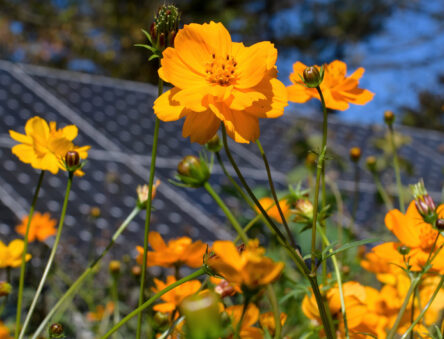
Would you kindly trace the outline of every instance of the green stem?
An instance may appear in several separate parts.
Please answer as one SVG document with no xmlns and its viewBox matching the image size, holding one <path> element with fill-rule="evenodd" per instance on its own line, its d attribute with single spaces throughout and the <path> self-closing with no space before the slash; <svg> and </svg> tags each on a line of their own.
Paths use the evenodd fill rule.
<svg viewBox="0 0 444 339">
<path fill-rule="evenodd" d="M 100 263 L 102 259 L 114 245 L 117 239 L 130 223 L 137 215 L 141 209 L 136 206 L 132 211 L 114 234 L 111 240 L 106 247 L 102 252 L 96 259 L 92 261 L 88 267 L 82 274 L 70 287 L 65 293 L 52 308 L 33 335 L 32 339 L 36 339 L 40 335 L 55 313 L 59 311 L 60 307 L 71 298 L 73 297 L 84 282 L 95 270 L 96 266 Z"/>
<path fill-rule="evenodd" d="M 41 293 L 53 263 L 60 240 L 67 208 L 70 193 L 74 174 L 74 172 L 69 172 L 68 177 L 68 182 L 66 188 L 64 201 L 57 231 L 56 238 L 49 257 L 45 268 L 32 302 L 20 333 L 19 339 L 24 338 L 25 333 L 28 326 Z"/>
<path fill-rule="evenodd" d="M 384 188 L 379 178 L 376 173 L 372 171 L 372 176 L 375 183 L 377 189 L 380 195 L 383 200 L 386 207 L 387 211 L 393 210 L 394 208 L 392 201 L 388 194 Z"/>
<path fill-rule="evenodd" d="M 116 325 L 119 321 L 119 306 L 118 287 L 118 273 L 116 274 L 112 274 L 112 282 L 111 291 L 112 297 L 114 304 L 113 321 L 113 325 Z"/>
<path fill-rule="evenodd" d="M 219 152 L 216 152 L 216 157 L 220 166 L 222 169 L 225 175 L 233 186 L 234 186 L 237 191 L 245 201 L 252 209 L 252 210 L 256 211 L 255 205 L 254 205 L 253 201 L 249 198 L 238 184 L 234 179 L 228 172 L 224 164 L 223 163 L 221 156 Z"/>
<path fill-rule="evenodd" d="M 139 307 L 143 304 L 144 298 L 144 294 L 147 271 L 147 262 L 148 240 L 149 232 L 150 228 L 152 205 L 152 194 L 154 181 L 156 160 L 157 152 L 158 138 L 160 122 L 159 118 L 156 115 L 155 121 L 152 151 L 151 156 L 149 180 L 148 201 L 147 203 L 146 214 L 144 236 L 144 246 L 143 259 L 142 270 L 140 278 L 140 282 L 139 297 L 138 303 Z M 136 338 L 141 339 L 142 313 L 138 313 L 137 323 Z M 163 80 L 159 78 L 158 87 L 158 97 L 163 93 Z"/>
<path fill-rule="evenodd" d="M 204 187 L 207 191 L 212 197 L 223 211 L 238 234 L 241 238 L 244 243 L 247 244 L 249 240 L 242 227 L 238 222 L 231 212 L 219 196 L 214 190 L 208 181 L 206 181 L 204 185 Z"/>
<path fill-rule="evenodd" d="M 323 164 L 323 160 L 325 153 L 325 148 L 323 148 L 319 156 L 317 165 L 316 180 L 315 193 L 313 209 L 313 222 L 312 227 L 311 250 L 311 272 L 314 276 L 316 273 L 316 235 L 318 211 L 319 197 L 320 180 Z"/>
<path fill-rule="evenodd" d="M 266 219 L 277 235 L 280 238 L 286 243 L 285 237 L 270 217 L 258 200 L 252 191 L 239 169 L 234 159 L 228 146 L 226 130 L 224 124 L 222 124 L 222 132 L 224 147 L 227 155 L 239 179 L 246 190 L 248 194 L 253 201 L 264 217 Z"/>
<path fill-rule="evenodd" d="M 387 339 L 393 339 L 395 335 L 403 316 L 408 306 L 411 297 L 416 288 L 417 284 L 420 282 L 422 275 L 418 275 L 418 276 L 412 278 L 410 286 L 407 292 L 406 296 L 399 312 L 394 324 L 389 333 L 387 337 Z"/>
<path fill-rule="evenodd" d="M 100 338 L 102 339 L 106 339 L 114 333 L 132 318 L 137 315 L 141 313 L 153 303 L 162 296 L 166 293 L 180 285 L 184 283 L 197 278 L 206 272 L 204 268 L 200 268 L 200 269 L 189 275 L 179 280 L 168 286 L 164 289 L 158 292 L 144 303 L 129 314 L 125 317 L 117 324 L 112 327 L 105 335 Z"/>
<path fill-rule="evenodd" d="M 347 339 L 349 338 L 349 332 L 347 319 L 345 303 L 344 294 L 342 283 L 342 279 L 339 268 L 339 265 L 337 261 L 336 255 L 332 255 L 331 258 L 333 265 L 335 270 L 336 278 L 338 285 L 340 300 L 341 306 L 341 310 L 344 323 L 345 335 Z M 326 246 L 330 246 L 330 243 L 322 227 L 320 227 L 319 232 L 323 240 L 323 241 Z"/>
<path fill-rule="evenodd" d="M 405 339 L 408 335 L 414 328 L 423 317 L 430 307 L 438 293 L 439 293 L 444 283 L 444 275 L 440 277 L 442 278 L 441 279 L 428 302 L 422 310 L 418 316 L 412 323 L 405 333 L 402 335 L 401 339 Z"/>
<path fill-rule="evenodd" d="M 354 191 L 353 204 L 352 209 L 350 230 L 353 235 L 354 232 L 354 226 L 356 218 L 356 214 L 358 209 L 359 197 L 359 179 L 360 169 L 358 163 L 354 163 Z"/>
<path fill-rule="evenodd" d="M 402 213 L 405 213 L 405 209 L 403 193 L 403 188 L 401 180 L 400 170 L 396 144 L 395 142 L 395 138 L 393 126 L 390 123 L 389 128 L 389 130 L 390 140 L 393 152 L 393 163 L 394 167 L 397 186 L 398 192 L 399 201 L 400 209 Z"/>
<path fill-rule="evenodd" d="M 279 307 L 275 292 L 271 284 L 270 283 L 267 287 L 267 295 L 270 302 L 275 321 L 275 328 L 274 339 L 280 339 L 281 337 L 281 324 Z"/>
<path fill-rule="evenodd" d="M 325 150 L 326 153 L 327 147 L 328 121 L 327 110 L 324 97 L 320 86 L 317 86 L 316 89 L 320 97 L 322 107 L 323 115 L 322 140 L 321 152 Z M 322 210 L 325 210 L 327 202 L 326 199 L 325 171 L 325 153 L 321 165 L 322 169 L 321 170 L 321 175 L 322 197 Z M 326 282 L 327 270 L 326 261 L 322 261 L 322 281 Z M 321 221 L 321 227 L 325 228 L 326 226 L 324 221 Z M 322 242 L 322 250 L 325 248 Z M 318 209 L 315 209 L 316 214 L 317 213 Z M 320 156 L 319 159 L 320 162 Z"/>
<path fill-rule="evenodd" d="M 264 217 L 260 214 L 258 214 L 243 228 L 243 232 L 246 234 L 261 218 L 263 218 Z M 236 243 L 241 239 L 240 235 L 237 235 L 237 236 L 233 242 Z"/>
<path fill-rule="evenodd" d="M 42 170 L 40 175 L 38 181 L 34 194 L 30 209 L 28 216 L 28 220 L 25 233 L 24 242 L 24 246 L 22 255 L 22 259 L 20 271 L 19 289 L 18 292 L 17 303 L 15 335 L 15 339 L 17 339 L 20 331 L 21 319 L 21 315 L 23 296 L 24 283 L 26 263 L 26 257 L 28 245 L 28 241 L 29 231 L 37 200 L 42 183 L 45 171 Z"/>
<path fill-rule="evenodd" d="M 274 200 L 283 224 L 287 233 L 287 235 L 290 241 L 291 245 L 295 248 L 297 247 L 293 234 L 292 234 L 287 222 L 280 205 L 279 200 L 276 193 L 275 187 L 273 182 L 270 168 L 269 163 L 264 150 L 259 140 L 259 138 L 256 142 L 257 145 L 261 154 L 266 170 L 270 188 Z"/>
</svg>

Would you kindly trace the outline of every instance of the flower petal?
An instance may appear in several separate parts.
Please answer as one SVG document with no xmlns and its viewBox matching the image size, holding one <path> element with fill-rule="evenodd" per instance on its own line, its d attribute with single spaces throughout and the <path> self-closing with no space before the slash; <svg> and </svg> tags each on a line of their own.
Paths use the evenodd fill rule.
<svg viewBox="0 0 444 339">
<path fill-rule="evenodd" d="M 164 93 L 155 100 L 153 108 L 155 113 L 160 120 L 165 121 L 175 121 L 185 116 L 185 107 L 181 105 L 176 101 L 172 99 L 174 95 L 178 93 L 180 89 L 176 87 Z"/>
<path fill-rule="evenodd" d="M 220 121 L 215 115 L 212 111 L 208 110 L 203 112 L 192 112 L 188 114 L 185 120 L 182 133 L 183 137 L 190 137 L 190 142 L 197 142 L 201 144 L 204 144 L 210 140 L 216 133 L 220 125 Z"/>
<path fill-rule="evenodd" d="M 71 141 L 75 139 L 76 138 L 78 134 L 78 130 L 77 126 L 73 125 L 69 125 L 65 127 L 62 130 L 63 135 L 69 140 Z"/>
<path fill-rule="evenodd" d="M 239 48 L 237 55 L 233 55 L 238 64 L 236 70 L 238 77 L 235 86 L 237 88 L 245 89 L 250 88 L 256 85 L 263 79 L 270 67 L 269 67 L 277 53 L 273 44 L 267 41 L 260 42 L 248 47 Z"/>
<path fill-rule="evenodd" d="M 15 140 L 21 143 L 27 144 L 31 144 L 32 142 L 32 138 L 27 135 L 22 134 L 14 131 L 13 130 L 9 130 L 10 137 Z"/>
</svg>

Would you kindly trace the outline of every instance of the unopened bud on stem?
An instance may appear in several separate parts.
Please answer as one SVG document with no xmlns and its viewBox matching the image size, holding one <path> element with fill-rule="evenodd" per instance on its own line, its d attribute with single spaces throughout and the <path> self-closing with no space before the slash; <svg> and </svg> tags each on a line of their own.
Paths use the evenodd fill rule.
<svg viewBox="0 0 444 339">
<path fill-rule="evenodd" d="M 361 155 L 361 149 L 358 147 L 354 147 L 350 149 L 350 158 L 352 161 L 357 163 L 360 159 Z"/>
</svg>

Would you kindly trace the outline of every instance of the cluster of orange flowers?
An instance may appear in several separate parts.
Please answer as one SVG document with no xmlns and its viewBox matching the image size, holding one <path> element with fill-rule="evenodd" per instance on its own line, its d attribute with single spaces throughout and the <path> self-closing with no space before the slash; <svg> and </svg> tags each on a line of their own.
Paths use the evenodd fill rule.
<svg viewBox="0 0 444 339">
<path fill-rule="evenodd" d="M 343 287 L 348 327 L 351 334 L 350 338 L 367 338 L 369 334 L 381 338 L 386 338 L 388 332 L 392 327 L 400 311 L 411 282 L 407 272 L 420 272 L 430 263 L 431 267 L 425 275 L 418 288 L 417 298 L 410 302 L 398 328 L 398 334 L 404 333 L 411 324 L 411 313 L 415 319 L 423 308 L 429 301 L 440 280 L 439 275 L 444 274 L 444 254 L 441 250 L 444 241 L 444 237 L 427 222 L 419 212 L 413 201 L 404 215 L 398 210 L 389 211 L 385 219 L 387 228 L 395 234 L 399 242 L 387 242 L 374 247 L 361 262 L 361 266 L 365 269 L 376 274 L 376 278 L 384 285 L 380 290 L 352 281 L 345 283 Z M 422 338 L 429 338 L 426 326 L 434 323 L 439 319 L 444 303 L 444 290 L 440 289 L 438 293 L 426 314 L 424 321 L 415 326 L 414 330 Z M 344 324 L 341 309 L 338 286 L 334 285 L 326 293 L 326 299 L 332 315 L 338 322 L 338 338 L 344 338 Z M 316 323 L 320 324 L 320 315 L 313 295 L 304 297 L 302 308 L 305 315 Z M 444 204 L 437 208 L 438 218 L 444 218 Z"/>
<path fill-rule="evenodd" d="M 265 249 L 259 246 L 258 240 L 252 240 L 248 244 L 237 247 L 230 241 L 215 241 L 210 250 L 206 244 L 199 241 L 193 242 L 189 237 L 182 237 L 165 242 L 158 232 L 150 232 L 148 241 L 154 251 L 148 251 L 148 266 L 161 266 L 167 268 L 176 268 L 186 265 L 194 268 L 205 265 L 217 276 L 211 278 L 213 285 L 212 290 L 223 298 L 239 293 L 256 293 L 272 282 L 278 279 L 284 267 L 282 262 L 276 262 L 265 256 Z M 186 298 L 197 293 L 202 294 L 209 292 L 199 280 L 190 280 L 161 296 L 162 303 L 155 304 L 153 310 L 171 315 L 177 310 Z M 253 326 L 260 320 L 261 328 L 266 328 L 270 333 L 274 332 L 275 323 L 272 314 L 266 313 L 259 316 L 259 310 L 254 304 L 250 304 L 242 321 L 241 330 L 241 338 L 263 338 L 261 329 Z M 239 305 L 227 307 L 220 303 L 220 312 L 225 312 L 232 320 L 232 324 L 235 329 L 240 320 L 243 306 Z M 164 289 L 178 280 L 175 276 L 169 275 L 164 282 L 158 279 L 154 279 L 155 286 L 151 289 L 156 293 Z M 143 248 L 137 247 L 139 254 L 137 258 L 138 264 L 143 264 Z M 286 315 L 282 314 L 282 322 L 285 322 Z"/>
</svg>

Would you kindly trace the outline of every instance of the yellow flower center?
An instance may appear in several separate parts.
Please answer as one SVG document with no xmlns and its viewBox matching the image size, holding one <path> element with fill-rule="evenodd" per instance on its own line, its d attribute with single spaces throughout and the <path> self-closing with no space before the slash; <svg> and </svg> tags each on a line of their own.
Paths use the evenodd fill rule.
<svg viewBox="0 0 444 339">
<path fill-rule="evenodd" d="M 236 76 L 235 74 L 235 70 L 237 63 L 232 56 L 227 55 L 225 56 L 217 56 L 213 52 L 211 60 L 207 63 L 206 68 L 207 79 L 209 82 L 218 84 L 222 86 L 226 86 L 231 84 L 234 80 Z"/>
<path fill-rule="evenodd" d="M 420 245 L 423 250 L 430 250 L 435 242 L 438 232 L 432 228 L 429 224 L 424 223 L 419 225 L 418 224 L 419 230 L 419 236 L 421 245 Z"/>
</svg>

